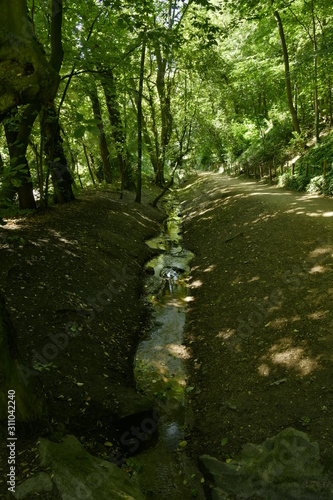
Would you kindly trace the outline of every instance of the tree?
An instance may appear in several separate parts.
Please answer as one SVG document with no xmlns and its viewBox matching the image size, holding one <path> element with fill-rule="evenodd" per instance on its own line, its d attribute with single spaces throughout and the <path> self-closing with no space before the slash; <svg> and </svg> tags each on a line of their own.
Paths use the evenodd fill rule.
<svg viewBox="0 0 333 500">
<path fill-rule="evenodd" d="M 145 52 L 146 52 L 146 40 L 143 40 L 141 54 L 140 74 L 138 96 L 138 103 L 137 107 L 138 119 L 137 118 L 138 124 L 138 164 L 137 187 L 137 193 L 135 201 L 141 203 L 142 174 L 142 101 L 144 78 Z"/>
<path fill-rule="evenodd" d="M 0 0 L 1 17 L 0 22 L 0 115 L 4 115 L 14 107 L 34 102 L 46 101 L 50 94 L 55 93 L 59 81 L 59 77 L 52 67 L 47 61 L 34 36 L 32 26 L 28 16 L 26 0 L 13 0 L 9 3 L 5 0 Z"/>
<path fill-rule="evenodd" d="M 96 120 L 99 131 L 99 143 L 101 158 L 102 158 L 104 179 L 107 183 L 111 183 L 112 179 L 111 170 L 111 166 L 109 157 L 110 155 L 107 144 L 103 121 L 102 119 L 101 106 L 96 85 L 93 80 L 90 85 L 88 90 L 90 99 L 91 100 L 94 118 Z"/>
<path fill-rule="evenodd" d="M 293 99 L 292 95 L 290 75 L 289 58 L 283 27 L 280 15 L 278 11 L 274 9 L 274 16 L 276 20 L 278 27 L 281 44 L 282 48 L 285 70 L 285 75 L 287 98 L 288 104 L 292 120 L 294 130 L 299 134 L 301 133 L 298 120 L 296 111 L 293 103 Z M 272 6 L 275 0 L 271 0 Z"/>
<path fill-rule="evenodd" d="M 63 53 L 61 39 L 62 13 L 62 0 L 52 0 L 51 33 L 51 51 L 50 64 L 45 60 L 34 36 L 31 22 L 28 18 L 26 1 L 18 0 L 4 7 L 5 17 L 8 40 L 12 41 L 11 47 L 5 44 L 5 57 L 12 58 L 14 53 L 14 64 L 10 59 L 9 65 L 10 69 L 14 65 L 17 72 L 17 63 L 24 66 L 20 71 L 23 76 L 33 75 L 32 81 L 24 78 L 18 81 L 12 78 L 10 82 L 14 89 L 9 96 L 5 89 L 6 111 L 20 104 L 31 103 L 22 113 L 20 122 L 14 134 L 13 130 L 6 134 L 10 141 L 8 145 L 11 153 L 11 169 L 5 181 L 4 197 L 13 196 L 14 188 L 18 188 L 20 207 L 32 209 L 36 207 L 33 192 L 33 187 L 26 155 L 29 138 L 35 120 L 44 103 L 46 107 L 48 116 L 44 123 L 48 125 L 42 133 L 47 133 L 46 142 L 49 146 L 48 152 L 56 198 L 58 202 L 68 201 L 74 198 L 71 186 L 72 182 L 65 155 L 63 153 L 58 118 L 55 111 L 54 102 L 59 83 L 59 73 L 62 63 Z M 61 168 L 59 170 L 59 162 L 54 162 L 55 152 L 62 161 Z M 49 76 L 48 85 L 44 84 L 43 72 Z M 29 75 L 27 75 L 25 69 L 29 63 Z M 25 93 L 25 86 L 29 89 Z M 35 91 L 31 90 L 35 87 Z"/>
<path fill-rule="evenodd" d="M 47 61 L 34 36 L 31 23 L 28 18 L 26 0 L 15 0 L 9 3 L 1 0 L 0 7 L 2 13 L 0 24 L 0 70 L 0 114 L 3 120 L 8 112 L 20 105 L 31 104 L 23 112 L 20 124 L 16 129 L 7 130 L 7 136 L 11 157 L 11 168 L 6 174 L 2 197 L 11 199 L 18 188 L 20 208 L 35 208 L 35 204 L 29 167 L 25 157 L 29 136 L 41 102 L 42 102 L 55 92 L 60 79 L 53 68 Z"/>
<path fill-rule="evenodd" d="M 101 74 L 101 81 L 104 91 L 112 133 L 116 148 L 118 165 L 121 177 L 121 188 L 130 190 L 135 188 L 135 185 L 129 163 L 129 154 L 127 148 L 125 131 L 119 107 L 115 78 L 112 69 L 108 69 L 106 73 Z"/>
<path fill-rule="evenodd" d="M 54 198 L 56 203 L 63 203 L 71 201 L 75 198 L 72 188 L 73 179 L 68 168 L 67 159 L 63 147 L 63 141 L 61 137 L 59 119 L 54 100 L 55 95 L 51 95 L 44 107 L 43 114 L 44 114 L 42 122 L 44 126 L 43 130 L 45 150 L 54 188 Z M 52 0 L 51 44 L 51 51 L 50 64 L 55 71 L 59 73 L 62 65 L 64 53 L 62 45 L 62 31 L 63 9 L 63 4 L 62 0 Z"/>
</svg>

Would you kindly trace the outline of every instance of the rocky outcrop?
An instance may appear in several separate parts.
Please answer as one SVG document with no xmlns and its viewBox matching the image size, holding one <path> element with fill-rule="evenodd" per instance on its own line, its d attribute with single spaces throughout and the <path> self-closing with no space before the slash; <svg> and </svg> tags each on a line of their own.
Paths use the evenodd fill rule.
<svg viewBox="0 0 333 500">
<path fill-rule="evenodd" d="M 211 498 L 215 500 L 240 498 L 244 499 L 257 498 L 271 500 L 304 499 L 308 500 L 327 499 L 333 499 L 333 486 L 324 474 L 321 464 L 318 444 L 310 441 L 309 437 L 304 433 L 289 427 L 276 436 L 267 440 L 261 445 L 248 444 L 244 445 L 239 457 L 229 463 L 222 463 L 212 456 L 204 455 L 199 458 L 206 477 L 211 486 Z"/>
<path fill-rule="evenodd" d="M 50 468 L 50 475 L 41 472 L 34 477 L 27 480 L 16 488 L 15 498 L 24 499 L 32 492 L 45 492 L 57 488 L 64 500 L 76 500 L 80 498 L 88 498 L 92 500 L 128 499 L 141 500 L 145 498 L 135 483 L 126 472 L 109 462 L 90 455 L 73 435 L 67 435 L 60 444 L 43 439 L 39 440 L 40 461 L 42 466 Z"/>
</svg>

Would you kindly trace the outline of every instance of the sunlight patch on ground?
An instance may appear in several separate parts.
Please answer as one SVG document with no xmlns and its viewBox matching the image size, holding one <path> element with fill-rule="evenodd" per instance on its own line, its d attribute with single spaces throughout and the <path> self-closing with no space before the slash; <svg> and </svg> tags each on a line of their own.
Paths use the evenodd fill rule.
<svg viewBox="0 0 333 500">
<path fill-rule="evenodd" d="M 216 338 L 220 338 L 224 340 L 227 340 L 231 338 L 232 336 L 236 334 L 236 331 L 237 330 L 228 328 L 228 329 L 221 330 L 216 336 Z"/>
<path fill-rule="evenodd" d="M 291 339 L 283 339 L 280 343 L 273 346 L 269 351 L 268 355 L 264 356 L 263 361 L 269 361 L 275 365 L 279 365 L 289 369 L 295 369 L 300 375 L 305 376 L 313 372 L 318 366 L 317 360 L 305 355 L 304 348 L 291 346 Z M 262 368 L 261 369 L 264 373 L 266 369 Z M 264 367 L 266 363 L 263 363 L 262 367 Z"/>
<path fill-rule="evenodd" d="M 75 240 L 69 240 L 63 237 L 62 234 L 55 230 L 51 229 L 49 231 L 50 235 L 51 234 L 59 239 L 60 241 L 65 243 L 69 245 L 73 245 L 77 244 L 77 241 Z M 47 240 L 46 240 L 47 242 L 49 241 Z"/>
<path fill-rule="evenodd" d="M 267 377 L 270 373 L 270 369 L 268 365 L 267 364 L 263 364 L 258 367 L 258 371 L 259 375 Z"/>
<path fill-rule="evenodd" d="M 248 280 L 247 283 L 251 283 L 256 281 L 260 281 L 260 277 L 258 276 L 254 276 L 254 277 Z"/>
<path fill-rule="evenodd" d="M 309 274 L 324 273 L 326 270 L 327 269 L 323 266 L 319 265 L 316 265 L 310 269 Z"/>
<path fill-rule="evenodd" d="M 310 257 L 313 258 L 315 258 L 321 256 L 325 254 L 329 254 L 331 253 L 333 249 L 331 246 L 327 246 L 327 247 L 318 248 L 310 253 Z"/>
<path fill-rule="evenodd" d="M 248 196 L 260 196 L 264 195 L 275 196 L 282 196 L 291 195 L 288 193 L 284 193 L 286 192 L 281 193 L 277 192 L 269 192 L 261 191 L 258 189 L 257 191 L 249 194 Z"/>
<path fill-rule="evenodd" d="M 191 356 L 189 354 L 187 351 L 186 347 L 182 344 L 168 344 L 167 347 L 170 353 L 174 356 L 179 357 L 177 358 L 187 359 Z"/>
<path fill-rule="evenodd" d="M 210 272 L 215 269 L 216 265 L 214 264 L 213 264 L 208 267 L 209 268 L 204 269 L 203 273 L 204 272 Z"/>
<path fill-rule="evenodd" d="M 4 226 L 6 230 L 17 230 L 21 227 L 19 223 L 21 221 L 17 220 L 10 220 L 4 219 L 6 222 L 5 226 Z"/>
<path fill-rule="evenodd" d="M 264 214 L 266 213 L 262 213 L 256 218 L 258 219 L 253 220 L 252 224 L 256 224 L 258 223 L 270 221 L 272 219 L 277 217 L 278 213 L 274 213 L 268 214 L 270 213 Z"/>
<path fill-rule="evenodd" d="M 203 284 L 201 280 L 197 280 L 193 282 L 189 285 L 189 288 L 198 288 L 202 286 Z"/>
<path fill-rule="evenodd" d="M 309 319 L 314 320 L 316 321 L 321 319 L 325 316 L 331 311 L 328 310 L 326 311 L 319 311 L 309 314 L 308 317 Z"/>
</svg>

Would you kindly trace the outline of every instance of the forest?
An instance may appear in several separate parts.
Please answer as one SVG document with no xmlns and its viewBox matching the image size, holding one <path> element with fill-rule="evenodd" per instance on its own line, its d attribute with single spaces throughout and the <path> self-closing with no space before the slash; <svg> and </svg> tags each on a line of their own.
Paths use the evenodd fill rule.
<svg viewBox="0 0 333 500">
<path fill-rule="evenodd" d="M 176 167 L 177 173 L 193 169 L 236 169 L 257 175 L 286 173 L 280 182 L 299 188 L 332 192 L 330 127 L 333 119 L 330 65 L 332 54 L 331 4 L 328 0 L 312 1 L 230 2 L 200 1 L 177 2 L 78 2 L 72 5 L 65 2 L 2 2 L 1 105 L 1 189 L 2 209 L 11 207 L 17 196 L 21 210 L 48 206 L 49 196 L 59 204 L 73 199 L 76 191 L 90 185 L 117 183 L 124 189 L 140 190 L 141 179 L 154 177 L 156 184 L 161 187 Z M 310 152 L 307 148 L 314 140 L 317 146 Z"/>
<path fill-rule="evenodd" d="M 0 435 L 0 490 L 3 498 L 155 498 L 172 499 L 185 498 L 332 498 L 333 431 L 328 427 L 333 405 L 329 379 L 332 284 L 333 106 L 333 7 L 330 0 L 107 0 L 0 0 Z M 167 337 L 148 344 L 164 329 L 181 331 L 180 337 Z"/>
</svg>

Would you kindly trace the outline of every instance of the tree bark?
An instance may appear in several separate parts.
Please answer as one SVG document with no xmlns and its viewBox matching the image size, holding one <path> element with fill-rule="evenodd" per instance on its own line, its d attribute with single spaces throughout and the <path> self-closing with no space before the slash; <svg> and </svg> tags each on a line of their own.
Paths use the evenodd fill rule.
<svg viewBox="0 0 333 500">
<path fill-rule="evenodd" d="M 288 51 L 286 43 L 285 38 L 282 22 L 278 11 L 274 11 L 274 16 L 276 20 L 279 32 L 280 39 L 282 47 L 284 61 L 285 71 L 285 76 L 287 96 L 288 105 L 290 112 L 292 120 L 294 130 L 299 134 L 301 133 L 298 119 L 296 111 L 293 104 L 293 103 L 290 74 L 289 60 Z"/>
<path fill-rule="evenodd" d="M 113 72 L 110 68 L 107 73 L 107 78 L 103 75 L 101 75 L 101 81 L 105 95 L 111 129 L 117 152 L 117 160 L 121 178 L 122 191 L 124 189 L 132 190 L 135 189 L 135 185 L 130 167 L 128 163 L 128 153 L 127 151 L 125 134 L 118 103 L 116 88 Z"/>
<path fill-rule="evenodd" d="M 91 167 L 88 155 L 86 146 L 84 142 L 82 142 L 82 143 L 87 164 L 89 173 L 92 180 L 93 185 L 95 186 L 96 184 L 93 173 Z"/>
<path fill-rule="evenodd" d="M 93 82 L 89 91 L 89 95 L 92 105 L 93 112 L 94 118 L 97 122 L 97 126 L 99 130 L 99 146 L 103 165 L 103 169 L 104 179 L 107 183 L 111 183 L 112 181 L 111 166 L 109 156 L 109 152 L 104 129 L 101 112 L 101 108 L 95 83 Z"/>
<path fill-rule="evenodd" d="M 48 159 L 49 168 L 51 172 L 52 183 L 54 187 L 54 202 L 60 204 L 68 202 L 75 199 L 72 188 L 73 180 L 64 151 L 58 115 L 56 111 L 54 100 L 55 94 L 53 94 L 44 109 L 44 118 L 42 121 L 44 124 L 45 149 Z M 53 69 L 59 74 L 63 61 L 62 34 L 63 0 L 52 0 L 51 46 L 51 52 L 50 63 Z"/>
<path fill-rule="evenodd" d="M 312 0 L 311 7 L 312 20 L 313 40 L 314 62 L 314 101 L 315 123 L 315 135 L 317 143 L 320 139 L 319 134 L 319 116 L 318 93 L 318 68 L 317 47 L 316 24 L 315 18 L 314 7 L 314 1 Z"/>
<path fill-rule="evenodd" d="M 16 106 L 45 100 L 51 93 L 56 91 L 59 81 L 59 76 L 46 59 L 42 51 L 39 47 L 33 35 L 32 27 L 28 15 L 26 0 L 0 0 L 0 10 L 1 14 L 0 23 L 0 114 L 4 114 Z"/>
<path fill-rule="evenodd" d="M 54 101 L 52 101 L 45 110 L 45 117 L 42 121 L 44 122 L 44 129 L 43 133 L 45 134 L 44 145 L 45 152 L 48 159 L 52 182 L 54 189 L 54 202 L 61 204 L 76 199 L 72 190 L 73 179 L 69 169 L 67 159 L 64 151 L 59 122 L 54 103 Z"/>
<path fill-rule="evenodd" d="M 143 89 L 144 69 L 145 59 L 146 43 L 144 39 L 141 53 L 140 76 L 139 82 L 138 103 L 137 109 L 138 137 L 138 164 L 137 187 L 137 192 L 135 202 L 141 203 L 142 176 L 142 103 Z"/>
<path fill-rule="evenodd" d="M 33 186 L 31 178 L 29 166 L 26 158 L 26 154 L 28 143 L 32 128 L 38 113 L 40 106 L 37 102 L 29 105 L 25 110 L 18 125 L 15 125 L 15 116 L 13 120 L 8 119 L 5 123 L 5 131 L 11 162 L 11 176 L 5 180 L 5 184 L 3 192 L 3 196 L 12 199 L 13 195 L 18 191 L 19 205 L 21 209 L 35 209 L 36 205 L 33 190 Z"/>
<path fill-rule="evenodd" d="M 329 124 L 331 128 L 333 124 L 333 116 L 332 97 L 332 89 L 331 82 L 331 78 L 329 75 L 328 80 L 328 92 L 329 110 Z"/>
<path fill-rule="evenodd" d="M 162 124 L 161 128 L 160 155 L 158 159 L 158 169 L 155 181 L 158 186 L 162 187 L 164 184 L 164 169 L 166 154 L 166 150 L 171 138 L 173 121 L 171 111 L 171 87 L 166 85 L 165 81 L 167 62 L 167 57 L 162 55 L 161 49 L 159 45 L 155 45 L 155 53 L 157 65 L 157 70 L 156 85 L 159 97 L 160 104 L 161 120 Z"/>
</svg>

